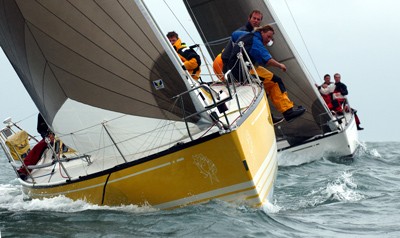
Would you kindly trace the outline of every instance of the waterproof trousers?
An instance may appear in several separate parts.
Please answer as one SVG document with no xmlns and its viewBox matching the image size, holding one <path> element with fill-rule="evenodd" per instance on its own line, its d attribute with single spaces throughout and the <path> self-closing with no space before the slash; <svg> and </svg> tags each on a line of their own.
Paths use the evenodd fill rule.
<svg viewBox="0 0 400 238">
<path fill-rule="evenodd" d="M 282 113 L 292 108 L 294 104 L 288 97 L 286 89 L 281 79 L 265 68 L 260 66 L 258 66 L 255 68 L 258 75 L 263 82 L 263 85 L 266 92 L 275 107 L 278 111 Z"/>
</svg>

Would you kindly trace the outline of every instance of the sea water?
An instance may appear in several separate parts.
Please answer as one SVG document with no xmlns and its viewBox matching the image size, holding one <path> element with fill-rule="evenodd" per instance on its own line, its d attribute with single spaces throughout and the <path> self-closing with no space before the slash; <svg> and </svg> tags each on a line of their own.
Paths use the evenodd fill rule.
<svg viewBox="0 0 400 238">
<path fill-rule="evenodd" d="M 82 201 L 73 201 L 64 197 L 39 200 L 29 200 L 23 195 L 19 184 L 3 153 L 0 152 L 0 223 L 1 237 L 179 237 L 400 237 L 400 142 L 380 143 L 363 143 L 353 161 L 340 161 L 333 158 L 324 158 L 309 162 L 308 158 L 304 158 L 305 163 L 288 166 L 280 165 L 276 183 L 273 202 L 257 209 L 248 207 L 242 204 L 234 204 L 215 200 L 204 204 L 189 206 L 173 210 L 158 210 L 151 207 L 139 207 L 134 205 L 114 207 L 92 205 Z"/>
</svg>

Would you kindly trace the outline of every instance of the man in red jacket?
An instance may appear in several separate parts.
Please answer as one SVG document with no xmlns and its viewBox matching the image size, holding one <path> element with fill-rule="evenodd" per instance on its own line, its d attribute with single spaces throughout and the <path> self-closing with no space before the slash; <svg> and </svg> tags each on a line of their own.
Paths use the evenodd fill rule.
<svg viewBox="0 0 400 238">
<path fill-rule="evenodd" d="M 41 158 L 43 154 L 47 147 L 47 144 L 45 140 L 47 136 L 50 140 L 52 143 L 54 140 L 54 136 L 53 132 L 50 131 L 41 114 L 39 114 L 38 117 L 37 132 L 42 136 L 42 140 L 37 143 L 30 151 L 26 157 L 23 162 L 25 166 L 21 166 L 17 171 L 19 175 L 22 180 L 26 180 L 28 175 L 28 170 L 30 173 L 31 169 L 26 168 L 27 166 L 32 165 L 36 165 Z"/>
</svg>

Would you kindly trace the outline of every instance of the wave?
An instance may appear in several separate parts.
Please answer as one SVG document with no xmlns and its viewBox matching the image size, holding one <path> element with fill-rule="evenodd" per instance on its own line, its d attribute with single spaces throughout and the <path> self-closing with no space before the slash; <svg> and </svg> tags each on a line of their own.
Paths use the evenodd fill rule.
<svg viewBox="0 0 400 238">
<path fill-rule="evenodd" d="M 357 183 L 353 177 L 353 173 L 349 171 L 341 171 L 336 177 L 330 178 L 321 177 L 321 174 L 314 178 L 308 178 L 313 182 L 310 182 L 304 179 L 300 181 L 301 177 L 298 177 L 298 184 L 293 183 L 289 184 L 290 187 L 281 188 L 286 192 L 276 196 L 276 201 L 272 207 L 272 211 L 283 212 L 290 210 L 294 211 L 321 206 L 333 203 L 347 203 L 356 202 L 366 198 L 366 197 L 358 187 Z M 314 186 L 314 188 L 310 190 L 310 186 Z"/>
<path fill-rule="evenodd" d="M 0 184 L 0 209 L 2 209 L 14 212 L 23 211 L 49 211 L 71 213 L 80 212 L 88 210 L 108 210 L 128 212 L 135 213 L 144 213 L 153 212 L 158 210 L 148 205 L 140 206 L 135 205 L 107 206 L 94 205 L 87 202 L 83 200 L 73 200 L 64 196 L 59 196 L 51 198 L 37 199 L 30 199 L 22 193 L 22 185 Z"/>
</svg>

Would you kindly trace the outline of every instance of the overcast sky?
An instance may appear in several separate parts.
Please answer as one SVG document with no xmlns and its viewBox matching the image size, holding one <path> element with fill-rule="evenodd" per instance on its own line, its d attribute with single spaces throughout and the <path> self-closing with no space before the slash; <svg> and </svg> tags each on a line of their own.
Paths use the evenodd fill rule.
<svg viewBox="0 0 400 238">
<path fill-rule="evenodd" d="M 309 0 L 287 0 L 287 2 L 318 72 L 320 77 L 318 82 L 322 82 L 322 76 L 327 73 L 332 74 L 339 72 L 342 76 L 342 82 L 348 86 L 350 104 L 357 109 L 364 131 L 359 132 L 361 141 L 400 141 L 400 131 L 397 127 L 397 123 L 400 113 L 398 106 L 400 95 L 398 91 L 400 84 L 399 76 L 397 72 L 399 68 L 400 44 L 400 34 L 399 30 L 400 22 L 400 1 L 392 0 L 339 0 L 331 1 Z M 273 0 L 275 10 L 288 31 L 293 23 L 285 2 L 281 0 Z M 312 64 L 305 60 L 311 72 L 315 73 Z M 301 40 L 296 40 L 295 44 L 302 45 Z M 306 51 L 301 51 L 302 57 L 307 55 Z M 292 34 L 294 40 L 296 35 L 293 29 Z"/>
<path fill-rule="evenodd" d="M 310 0 L 271 0 L 275 11 L 301 56 L 318 83 L 322 82 L 322 76 L 327 73 L 332 75 L 337 72 L 341 73 L 343 82 L 348 86 L 350 104 L 357 109 L 364 131 L 359 132 L 360 140 L 369 142 L 378 141 L 400 141 L 400 130 L 397 126 L 397 121 L 400 115 L 400 111 L 398 107 L 400 82 L 397 72 L 399 68 L 400 46 L 400 0 L 338 0 L 332 1 Z M 35 134 L 37 109 L 28 96 L 6 57 L 0 52 L 1 91 L 0 98 L 0 121 L 10 116 L 24 127 L 28 127 Z M 173 17 L 167 8 L 178 9 L 178 5 L 182 5 L 182 0 L 167 0 L 168 7 L 161 0 L 147 0 L 151 9 L 158 8 L 156 16 L 164 33 L 175 29 L 188 44 L 199 43 L 200 39 L 197 35 L 193 34 L 189 36 L 184 32 L 193 29 L 190 17 L 186 14 L 179 13 L 180 23 Z M 166 14 L 160 14 L 159 9 L 163 9 Z"/>
</svg>

